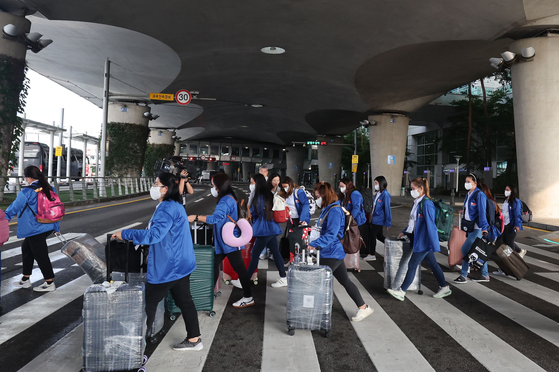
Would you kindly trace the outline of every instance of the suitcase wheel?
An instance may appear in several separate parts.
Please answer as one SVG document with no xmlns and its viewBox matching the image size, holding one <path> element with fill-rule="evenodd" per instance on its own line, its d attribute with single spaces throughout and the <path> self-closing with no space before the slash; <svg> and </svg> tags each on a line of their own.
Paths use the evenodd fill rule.
<svg viewBox="0 0 559 372">
<path fill-rule="evenodd" d="M 359 269 L 355 269 L 356 272 L 361 272 L 361 270 Z"/>
<path fill-rule="evenodd" d="M 325 336 L 326 338 L 330 338 L 331 336 L 331 330 L 329 330 L 325 332 Z"/>
<path fill-rule="evenodd" d="M 230 285 L 231 284 L 230 280 L 225 280 L 224 278 L 224 282 L 226 285 Z"/>
<path fill-rule="evenodd" d="M 176 315 L 172 314 L 171 314 L 169 318 L 170 318 L 171 321 L 175 321 L 176 319 Z"/>
<path fill-rule="evenodd" d="M 288 332 L 287 330 L 288 335 L 293 336 L 295 333 L 295 329 L 291 328 L 288 328 Z"/>
<path fill-rule="evenodd" d="M 219 291 L 218 291 L 214 293 L 214 297 L 220 297 L 222 293 Z"/>
<path fill-rule="evenodd" d="M 423 294 L 423 291 L 422 290 L 418 290 L 418 294 L 421 295 Z"/>
<path fill-rule="evenodd" d="M 214 317 L 216 314 L 216 312 L 212 310 L 212 311 L 209 312 L 209 316 L 212 317 Z"/>
<path fill-rule="evenodd" d="M 258 279 L 254 279 L 253 281 L 253 285 L 256 285 L 254 286 L 258 285 Z"/>
<path fill-rule="evenodd" d="M 148 360 L 148 356 L 147 355 L 143 355 L 143 363 L 141 364 L 145 365 L 146 364 Z M 144 370 L 145 372 L 145 369 Z"/>
<path fill-rule="evenodd" d="M 145 367 L 140 367 L 142 368 L 138 369 L 138 372 L 146 372 L 147 371 Z"/>
</svg>

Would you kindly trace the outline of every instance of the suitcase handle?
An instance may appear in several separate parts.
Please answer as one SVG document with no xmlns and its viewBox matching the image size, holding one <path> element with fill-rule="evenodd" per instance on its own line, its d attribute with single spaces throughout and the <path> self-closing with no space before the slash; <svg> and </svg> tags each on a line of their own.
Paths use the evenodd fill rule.
<svg viewBox="0 0 559 372">
<path fill-rule="evenodd" d="M 110 276 L 112 272 L 111 263 L 111 257 L 110 253 L 111 249 L 110 247 L 112 239 L 112 234 L 107 234 L 107 238 L 106 243 L 105 252 L 107 271 L 107 282 L 110 282 Z M 125 250 L 125 283 L 129 281 L 129 240 L 122 240 L 113 239 L 116 241 L 125 242 L 126 245 Z"/>
</svg>

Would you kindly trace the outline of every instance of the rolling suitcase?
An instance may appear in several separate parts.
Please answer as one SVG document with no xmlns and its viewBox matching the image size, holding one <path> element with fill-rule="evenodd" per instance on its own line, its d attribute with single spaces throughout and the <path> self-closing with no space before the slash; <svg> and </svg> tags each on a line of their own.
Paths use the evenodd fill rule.
<svg viewBox="0 0 559 372">
<path fill-rule="evenodd" d="M 459 215 L 459 227 L 453 226 L 448 243 L 448 263 L 450 268 L 453 269 L 457 265 L 461 265 L 463 256 L 462 253 L 462 247 L 465 242 L 467 237 L 466 232 L 461 229 L 462 212 Z"/>
<path fill-rule="evenodd" d="M 196 268 L 190 276 L 190 289 L 193 301 L 196 307 L 197 311 L 208 311 L 211 318 L 215 315 L 215 311 L 213 310 L 214 300 L 216 294 L 214 284 L 214 247 L 210 245 L 199 245 L 195 244 L 194 249 L 196 261 Z"/>
<path fill-rule="evenodd" d="M 199 226 L 197 222 L 194 222 L 192 225 L 191 230 L 195 252 L 196 259 L 198 267 L 198 258 L 200 255 L 200 258 L 205 257 L 205 266 L 206 270 L 209 270 L 208 264 L 207 260 L 209 259 L 209 250 L 204 250 L 205 254 L 199 251 L 197 256 L 197 246 L 204 247 L 208 248 L 211 247 L 212 264 L 211 268 L 212 272 L 212 282 L 213 280 L 213 274 L 214 270 L 213 265 L 215 254 L 215 250 L 213 246 L 213 226 L 202 222 Z M 215 285 L 214 292 L 214 296 L 220 296 L 221 282 L 220 277 L 222 277 L 222 272 L 220 267 L 220 271 L 218 275 L 218 279 Z M 191 284 L 192 287 L 192 281 Z"/>
<path fill-rule="evenodd" d="M 288 296 L 286 310 L 287 330 L 289 335 L 294 335 L 296 329 L 324 330 L 327 338 L 331 336 L 331 319 L 333 299 L 333 277 L 332 270 L 327 266 L 320 266 L 320 251 L 317 250 L 316 265 L 307 264 L 305 258 L 305 250 L 302 250 L 302 254 L 301 261 L 290 265 L 287 276 L 288 284 Z"/>
<path fill-rule="evenodd" d="M 105 247 L 90 235 L 86 234 L 69 242 L 59 233 L 54 234 L 64 243 L 61 252 L 75 261 L 91 279 L 94 284 L 101 284 L 106 278 L 107 267 L 104 261 L 105 253 L 100 258 L 101 249 Z"/>
<path fill-rule="evenodd" d="M 237 280 L 239 277 L 237 273 L 233 269 L 227 257 L 223 261 L 223 280 L 225 284 L 230 284 L 230 280 Z M 247 269 L 250 264 L 252 252 L 252 248 L 256 239 L 254 236 L 249 243 L 245 247 L 242 251 L 242 255 L 245 266 Z M 254 285 L 258 285 L 258 267 L 255 271 L 251 277 L 251 281 L 253 281 Z"/>
<path fill-rule="evenodd" d="M 385 245 L 384 270 L 384 288 L 389 289 L 399 289 L 403 282 L 408 270 L 408 264 L 412 254 L 413 250 L 409 242 L 395 238 L 385 238 Z M 416 271 L 414 279 L 408 289 L 409 290 L 418 292 L 418 294 L 422 294 L 421 285 L 421 266 L 419 266 Z"/>
<path fill-rule="evenodd" d="M 506 275 L 510 276 L 514 276 L 517 280 L 521 280 L 525 276 L 529 269 L 529 267 L 520 255 L 510 247 L 504 244 L 500 245 L 492 257 L 495 262 L 498 266 Z"/>
<path fill-rule="evenodd" d="M 360 272 L 360 252 L 355 252 L 357 253 L 351 254 L 347 253 L 344 259 L 344 263 L 347 269 L 353 269 L 358 272 Z"/>
</svg>

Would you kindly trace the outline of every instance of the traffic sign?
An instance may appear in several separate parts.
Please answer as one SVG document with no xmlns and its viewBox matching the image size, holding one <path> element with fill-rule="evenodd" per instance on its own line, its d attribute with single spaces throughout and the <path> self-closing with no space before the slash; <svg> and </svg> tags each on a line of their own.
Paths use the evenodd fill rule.
<svg viewBox="0 0 559 372">
<path fill-rule="evenodd" d="M 352 164 L 358 164 L 359 155 L 352 155 Z"/>
<path fill-rule="evenodd" d="M 173 94 L 157 93 L 149 93 L 149 99 L 152 100 L 170 101 L 174 101 L 175 100 L 175 96 Z"/>
<path fill-rule="evenodd" d="M 184 90 L 179 90 L 175 95 L 175 101 L 181 105 L 185 105 L 189 104 L 192 98 L 190 92 L 186 90 L 182 89 Z"/>
<path fill-rule="evenodd" d="M 357 172 L 357 170 L 358 164 L 352 164 L 352 171 L 353 173 Z"/>
<path fill-rule="evenodd" d="M 206 156 L 205 155 L 201 155 L 200 158 L 202 160 L 206 160 Z"/>
<path fill-rule="evenodd" d="M 57 146 L 55 152 L 55 156 L 60 157 L 58 156 L 62 156 L 63 147 L 61 146 Z"/>
</svg>

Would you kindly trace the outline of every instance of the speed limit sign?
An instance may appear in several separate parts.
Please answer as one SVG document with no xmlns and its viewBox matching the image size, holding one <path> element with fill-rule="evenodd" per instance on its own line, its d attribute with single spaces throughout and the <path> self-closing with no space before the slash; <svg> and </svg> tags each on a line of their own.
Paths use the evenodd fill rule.
<svg viewBox="0 0 559 372">
<path fill-rule="evenodd" d="M 190 103 L 192 97 L 191 96 L 190 92 L 186 90 L 180 90 L 176 93 L 175 98 L 176 102 L 180 104 L 181 105 L 186 105 Z"/>
</svg>

